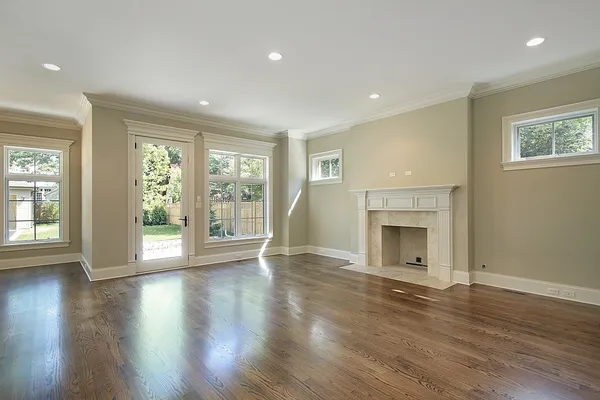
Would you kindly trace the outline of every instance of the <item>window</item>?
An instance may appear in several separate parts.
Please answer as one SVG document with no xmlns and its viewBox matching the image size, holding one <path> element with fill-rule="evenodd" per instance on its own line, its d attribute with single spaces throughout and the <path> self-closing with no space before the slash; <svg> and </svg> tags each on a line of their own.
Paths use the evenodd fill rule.
<svg viewBox="0 0 600 400">
<path fill-rule="evenodd" d="M 324 153 L 311 154 L 309 158 L 310 168 L 310 180 L 311 184 L 317 184 L 342 183 L 342 150 L 333 150 L 335 151 L 322 152 Z"/>
<path fill-rule="evenodd" d="M 62 244 L 68 245 L 69 236 L 68 229 L 68 198 L 64 196 L 68 191 L 68 160 L 70 141 L 30 137 L 23 137 L 16 135 L 0 134 L 0 141 L 3 146 L 3 153 L 2 173 L 4 177 L 3 193 L 4 209 L 2 215 L 4 230 L 0 247 L 3 251 L 11 249 L 45 247 L 55 247 Z"/>
<path fill-rule="evenodd" d="M 503 165 L 504 169 L 515 169 L 549 167 L 595 163 L 600 162 L 600 157 L 598 153 L 598 108 L 600 104 L 599 100 L 593 101 L 510 117 L 503 118 L 503 136 L 504 148 Z"/>
<path fill-rule="evenodd" d="M 263 240 L 271 236 L 272 211 L 270 206 L 271 184 L 269 179 L 273 144 L 250 140 L 235 139 L 224 136 L 204 133 L 207 163 L 207 193 L 208 207 L 207 248 L 213 245 L 238 243 L 244 241 Z"/>
</svg>

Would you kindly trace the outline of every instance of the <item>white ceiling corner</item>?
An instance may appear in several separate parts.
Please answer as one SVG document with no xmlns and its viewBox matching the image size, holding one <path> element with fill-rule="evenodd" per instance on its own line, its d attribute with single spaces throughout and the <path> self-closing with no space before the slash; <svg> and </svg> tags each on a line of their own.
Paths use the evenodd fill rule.
<svg viewBox="0 0 600 400">
<path fill-rule="evenodd" d="M 473 91 L 470 97 L 476 99 L 509 90 L 553 79 L 588 70 L 600 67 L 600 51 L 580 57 L 566 60 L 525 71 L 520 72 L 504 78 L 484 83 L 476 83 L 473 87 Z"/>
<path fill-rule="evenodd" d="M 88 100 L 87 97 L 83 94 L 81 94 L 80 98 L 80 102 L 77 110 L 76 119 L 78 123 L 81 127 L 85 124 L 85 121 L 89 112 L 91 108 L 91 104 Z"/>
<path fill-rule="evenodd" d="M 354 126 L 398 115 L 412 111 L 454 100 L 461 98 L 465 98 L 469 96 L 473 88 L 473 84 L 469 83 L 453 89 L 444 91 L 423 97 L 413 101 L 406 102 L 374 112 L 363 117 L 345 122 L 328 128 L 312 132 L 308 132 L 304 135 L 309 139 L 335 134 L 350 130 Z"/>
</svg>

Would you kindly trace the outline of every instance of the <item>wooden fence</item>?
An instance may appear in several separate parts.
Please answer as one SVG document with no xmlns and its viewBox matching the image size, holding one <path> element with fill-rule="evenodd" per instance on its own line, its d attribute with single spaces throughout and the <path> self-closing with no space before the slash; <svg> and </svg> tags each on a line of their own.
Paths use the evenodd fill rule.
<svg viewBox="0 0 600 400">
<path fill-rule="evenodd" d="M 259 234 L 264 233 L 264 202 L 241 202 L 242 234 Z M 235 218 L 235 202 L 222 201 L 224 202 L 212 202 L 212 209 L 214 212 L 214 218 L 218 220 L 225 219 L 231 219 Z M 180 224 L 179 218 L 181 217 L 180 211 L 181 209 L 180 203 L 172 203 L 166 205 L 167 215 L 167 224 Z"/>
</svg>

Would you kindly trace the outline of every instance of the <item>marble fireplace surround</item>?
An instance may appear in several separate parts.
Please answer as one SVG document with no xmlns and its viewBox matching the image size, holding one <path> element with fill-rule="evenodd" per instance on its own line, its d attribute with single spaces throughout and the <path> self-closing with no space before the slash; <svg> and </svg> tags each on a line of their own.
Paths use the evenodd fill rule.
<svg viewBox="0 0 600 400">
<path fill-rule="evenodd" d="M 434 276 L 443 281 L 452 281 L 453 268 L 452 263 L 452 193 L 459 185 L 437 185 L 431 186 L 396 188 L 351 190 L 357 197 L 358 203 L 358 253 L 357 264 L 373 266 L 373 261 L 376 265 L 381 257 L 382 235 L 382 226 L 402 226 L 427 228 L 428 275 Z"/>
</svg>

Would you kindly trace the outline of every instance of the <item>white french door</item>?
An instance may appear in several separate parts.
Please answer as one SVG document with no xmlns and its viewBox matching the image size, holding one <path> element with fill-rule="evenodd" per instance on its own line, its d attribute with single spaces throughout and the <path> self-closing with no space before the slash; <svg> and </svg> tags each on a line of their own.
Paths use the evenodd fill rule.
<svg viewBox="0 0 600 400">
<path fill-rule="evenodd" d="M 135 136 L 135 252 L 136 273 L 146 272 L 180 267 L 189 265 L 189 243 L 190 227 L 188 174 L 188 143 L 140 136 Z"/>
</svg>

